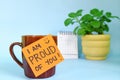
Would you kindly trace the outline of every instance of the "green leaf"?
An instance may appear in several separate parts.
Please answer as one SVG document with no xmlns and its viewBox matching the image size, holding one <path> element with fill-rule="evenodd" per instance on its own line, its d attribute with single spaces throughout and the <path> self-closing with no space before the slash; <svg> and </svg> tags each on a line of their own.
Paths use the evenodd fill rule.
<svg viewBox="0 0 120 80">
<path fill-rule="evenodd" d="M 87 30 L 90 34 L 93 30 L 93 28 L 92 27 L 88 25 L 85 29 L 86 29 L 86 32 Z"/>
<path fill-rule="evenodd" d="M 105 14 L 107 17 L 111 17 L 113 15 L 109 12 L 105 12 L 107 13 Z"/>
<path fill-rule="evenodd" d="M 68 14 L 69 17 L 74 18 L 77 16 L 76 13 L 72 12 Z"/>
<path fill-rule="evenodd" d="M 91 10 L 90 9 L 90 14 L 91 14 L 96 17 L 98 17 L 102 16 L 103 12 L 103 10 L 99 11 L 99 10 L 95 8 Z"/>
<path fill-rule="evenodd" d="M 75 26 L 73 33 L 76 34 L 77 34 L 77 31 L 79 27 L 78 25 L 76 28 Z"/>
<path fill-rule="evenodd" d="M 99 28 L 97 32 L 99 33 L 97 34 L 104 34 L 103 29 L 101 28 Z"/>
<path fill-rule="evenodd" d="M 79 29 L 78 28 L 77 34 L 80 35 L 85 35 L 86 33 L 85 29 L 83 28 Z"/>
<path fill-rule="evenodd" d="M 120 20 L 120 17 L 116 16 L 111 16 L 111 18 L 116 18 Z"/>
<path fill-rule="evenodd" d="M 89 14 L 84 15 L 81 19 L 83 21 L 90 21 L 94 18 Z"/>
<path fill-rule="evenodd" d="M 96 15 L 96 13 L 99 13 L 99 10 L 95 8 L 91 10 L 90 9 L 90 13 L 93 15 Z"/>
<path fill-rule="evenodd" d="M 95 28 L 99 28 L 100 26 L 100 22 L 98 21 L 93 21 L 90 23 L 92 27 L 93 26 Z"/>
<path fill-rule="evenodd" d="M 71 18 L 67 18 L 64 22 L 64 25 L 67 26 L 70 24 L 74 24 L 73 23 Z"/>
<path fill-rule="evenodd" d="M 105 22 L 110 22 L 112 21 L 108 18 L 104 19 L 107 21 Z"/>
<path fill-rule="evenodd" d="M 76 14 L 77 16 L 81 16 L 82 15 L 82 11 L 84 10 L 81 9 L 77 11 Z"/>
<path fill-rule="evenodd" d="M 105 16 L 102 16 L 100 20 L 104 22 L 104 21 L 109 22 L 111 22 L 111 20 Z"/>
<path fill-rule="evenodd" d="M 109 18 L 115 18 L 120 19 L 118 16 L 112 16 L 112 13 L 110 12 L 106 12 L 106 16 Z"/>
<path fill-rule="evenodd" d="M 95 32 L 99 34 L 103 34 L 103 30 L 104 32 L 103 28 L 99 27 L 101 28 L 95 29 L 94 28 L 94 32 Z"/>
<path fill-rule="evenodd" d="M 106 24 L 104 25 L 103 26 L 103 30 L 108 32 L 109 30 L 109 28 L 107 24 Z"/>
<path fill-rule="evenodd" d="M 84 28 L 85 26 L 86 28 L 87 24 L 83 22 L 79 24 L 81 25 L 80 26 Z"/>
</svg>

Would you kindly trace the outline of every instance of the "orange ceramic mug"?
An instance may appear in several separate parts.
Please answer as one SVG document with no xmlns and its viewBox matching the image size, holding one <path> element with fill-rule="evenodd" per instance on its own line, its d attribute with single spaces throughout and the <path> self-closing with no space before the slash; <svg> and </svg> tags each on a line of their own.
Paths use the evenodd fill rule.
<svg viewBox="0 0 120 80">
<path fill-rule="evenodd" d="M 22 61 L 24 62 L 19 61 L 15 55 L 13 49 L 15 45 L 17 45 L 21 47 L 22 48 L 28 45 L 41 38 L 45 36 L 37 35 L 25 35 L 23 36 L 22 37 L 22 42 L 15 42 L 10 45 L 10 53 L 12 57 L 18 65 L 24 69 L 24 72 L 27 77 L 32 78 L 47 78 L 55 74 L 55 66 L 50 69 L 39 76 L 37 77 L 35 77 L 32 71 L 25 58 L 23 54 L 22 55 Z M 57 36 L 53 36 L 54 41 L 55 39 L 56 45 L 57 43 Z"/>
</svg>

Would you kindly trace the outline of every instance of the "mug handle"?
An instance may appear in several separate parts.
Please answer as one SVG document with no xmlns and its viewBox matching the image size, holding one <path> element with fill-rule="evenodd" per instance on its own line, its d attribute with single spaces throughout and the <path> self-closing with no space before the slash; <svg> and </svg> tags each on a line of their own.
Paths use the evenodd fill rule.
<svg viewBox="0 0 120 80">
<path fill-rule="evenodd" d="M 10 52 L 10 53 L 12 57 L 19 66 L 23 68 L 23 63 L 19 60 L 17 60 L 19 59 L 15 56 L 14 51 L 13 49 L 15 45 L 17 45 L 21 47 L 22 49 L 22 43 L 18 42 L 15 42 L 11 44 L 9 48 Z"/>
</svg>

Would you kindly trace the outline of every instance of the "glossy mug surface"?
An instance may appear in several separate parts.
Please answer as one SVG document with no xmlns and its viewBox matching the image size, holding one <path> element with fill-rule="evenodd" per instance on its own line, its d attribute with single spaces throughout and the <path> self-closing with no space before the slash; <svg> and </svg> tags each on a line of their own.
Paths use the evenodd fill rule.
<svg viewBox="0 0 120 80">
<path fill-rule="evenodd" d="M 22 42 L 15 42 L 10 45 L 10 53 L 12 57 L 18 65 L 24 69 L 24 72 L 27 77 L 32 78 L 47 78 L 54 75 L 55 73 L 55 66 L 50 69 L 39 76 L 37 77 L 35 77 L 32 71 L 25 58 L 23 54 L 22 55 L 22 61 L 24 62 L 20 62 L 17 58 L 14 53 L 14 49 L 13 51 L 14 46 L 18 45 L 19 46 L 22 48 L 34 42 L 34 41 L 39 40 L 39 39 L 45 37 L 42 35 L 25 35 L 23 36 L 22 37 Z M 53 36 L 53 38 L 57 45 L 57 36 Z"/>
</svg>

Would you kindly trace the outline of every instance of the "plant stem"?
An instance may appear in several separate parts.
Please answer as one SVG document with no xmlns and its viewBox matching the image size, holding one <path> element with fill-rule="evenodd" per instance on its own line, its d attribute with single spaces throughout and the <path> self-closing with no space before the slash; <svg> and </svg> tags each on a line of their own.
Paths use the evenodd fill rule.
<svg viewBox="0 0 120 80">
<path fill-rule="evenodd" d="M 77 20 L 75 21 L 79 23 L 80 26 L 80 22 L 78 18 L 79 17 L 74 18 Z"/>
</svg>

